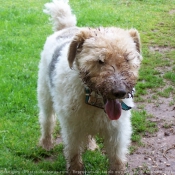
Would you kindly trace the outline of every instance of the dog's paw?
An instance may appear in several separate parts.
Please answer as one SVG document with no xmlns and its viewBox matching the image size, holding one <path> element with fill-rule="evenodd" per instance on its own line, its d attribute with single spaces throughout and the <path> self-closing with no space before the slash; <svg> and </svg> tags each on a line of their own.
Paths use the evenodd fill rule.
<svg viewBox="0 0 175 175">
<path fill-rule="evenodd" d="M 124 175 L 125 173 L 126 168 L 124 163 L 120 161 L 115 162 L 117 163 L 112 162 L 114 163 L 109 166 L 111 166 L 109 172 L 108 170 L 108 175 Z"/>
<path fill-rule="evenodd" d="M 41 138 L 39 144 L 41 147 L 42 145 L 42 148 L 48 151 L 52 149 L 54 146 L 53 140 L 50 138 Z"/>
</svg>

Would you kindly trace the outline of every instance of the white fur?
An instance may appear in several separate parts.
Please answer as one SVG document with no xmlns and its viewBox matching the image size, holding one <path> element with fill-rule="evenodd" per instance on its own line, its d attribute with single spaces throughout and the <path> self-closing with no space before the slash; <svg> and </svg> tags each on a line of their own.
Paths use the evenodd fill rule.
<svg viewBox="0 0 175 175">
<path fill-rule="evenodd" d="M 70 27 L 74 27 L 76 23 L 75 17 L 71 14 L 71 10 L 68 4 L 62 1 L 53 0 L 53 3 L 48 3 L 45 5 L 48 13 L 50 13 L 54 22 L 54 30 L 66 29 L 59 31 L 48 37 L 43 50 L 39 67 L 38 90 L 37 88 L 38 96 L 38 100 L 40 112 L 39 119 L 41 125 L 42 135 L 40 140 L 43 147 L 48 150 L 52 148 L 53 144 L 52 135 L 55 124 L 55 113 L 59 120 L 61 127 L 61 132 L 64 145 L 64 151 L 67 162 L 67 166 L 69 167 L 72 156 L 73 157 L 78 153 L 83 151 L 87 144 L 89 135 L 94 136 L 97 134 L 104 138 L 104 143 L 111 166 L 115 166 L 116 159 L 122 162 L 126 160 L 125 156 L 128 151 L 128 147 L 130 142 L 131 132 L 131 124 L 130 119 L 131 115 L 131 111 L 122 111 L 122 115 L 118 120 L 112 121 L 108 118 L 105 112 L 101 109 L 85 104 L 85 98 L 84 85 L 79 77 L 79 71 L 75 68 L 70 70 L 67 58 L 69 46 L 69 42 L 61 50 L 60 60 L 56 64 L 55 73 L 52 78 L 53 86 L 50 85 L 49 67 L 55 48 L 65 42 L 65 39 L 56 39 L 60 35 Z M 129 106 L 133 106 L 132 98 L 126 99 L 123 101 Z M 71 40 L 70 36 L 67 40 Z"/>
<path fill-rule="evenodd" d="M 53 22 L 53 29 L 54 31 L 61 30 L 61 29 L 73 26 L 77 25 L 76 24 L 76 17 L 71 12 L 70 6 L 68 4 L 68 0 L 53 0 L 53 2 L 51 3 L 46 3 L 45 6 L 44 13 L 45 13 L 51 16 L 50 20 Z"/>
</svg>

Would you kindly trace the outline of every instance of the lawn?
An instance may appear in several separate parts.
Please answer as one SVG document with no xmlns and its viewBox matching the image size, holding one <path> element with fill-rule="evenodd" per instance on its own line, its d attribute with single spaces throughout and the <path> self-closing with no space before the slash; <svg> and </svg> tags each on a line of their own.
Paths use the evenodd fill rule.
<svg viewBox="0 0 175 175">
<path fill-rule="evenodd" d="M 38 142 L 40 131 L 38 120 L 38 111 L 36 95 L 38 64 L 40 59 L 40 54 L 47 36 L 52 33 L 51 26 L 48 20 L 48 16 L 42 12 L 43 6 L 49 0 L 20 0 L 10 1 L 0 0 L 0 61 L 0 151 L 0 174 L 22 174 L 63 174 L 65 170 L 65 160 L 63 154 L 63 145 L 59 145 L 49 152 L 45 151 L 38 146 Z M 139 81 L 136 87 L 136 101 L 142 101 L 142 95 L 146 94 L 148 89 L 155 89 L 165 86 L 165 79 L 170 82 L 165 93 L 168 97 L 174 89 L 175 77 L 175 0 L 95 0 L 70 0 L 73 11 L 77 16 L 78 20 L 78 26 L 89 26 L 93 27 L 104 26 L 116 26 L 124 28 L 137 28 L 141 34 L 142 46 L 142 50 L 144 59 L 140 73 Z M 102 148 L 102 140 L 97 138 L 101 150 L 93 152 L 87 151 L 83 156 L 87 171 L 96 174 L 104 174 L 107 168 L 108 161 L 104 154 L 101 153 Z M 154 132 L 156 128 L 155 124 L 147 121 L 146 119 L 150 115 L 145 111 L 141 109 L 138 111 L 134 111 L 132 119 L 133 127 L 133 132 L 132 141 L 139 143 L 142 135 L 146 132 Z M 55 132 L 55 138 L 59 133 L 58 128 Z M 160 70 L 166 71 L 163 77 Z"/>
</svg>

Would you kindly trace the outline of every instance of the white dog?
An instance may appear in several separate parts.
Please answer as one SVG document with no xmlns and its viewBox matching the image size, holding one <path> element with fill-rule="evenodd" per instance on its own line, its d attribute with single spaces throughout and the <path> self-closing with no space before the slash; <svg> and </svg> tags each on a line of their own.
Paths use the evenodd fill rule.
<svg viewBox="0 0 175 175">
<path fill-rule="evenodd" d="M 140 40 L 138 32 L 134 29 L 126 30 L 114 27 L 104 28 L 80 28 L 76 27 L 76 18 L 72 13 L 68 1 L 58 0 L 53 0 L 53 2 L 45 4 L 45 12 L 51 15 L 51 20 L 53 21 L 55 33 L 48 37 L 43 50 L 39 67 L 38 91 L 38 100 L 40 112 L 39 119 L 41 126 L 41 135 L 40 143 L 45 149 L 50 150 L 53 146 L 52 134 L 55 126 L 55 113 L 57 116 L 61 126 L 61 132 L 64 145 L 64 152 L 67 163 L 67 169 L 69 174 L 84 174 L 84 169 L 81 156 L 83 151 L 90 142 L 94 143 L 93 137 L 97 134 L 104 138 L 104 144 L 109 161 L 109 173 L 115 174 L 124 172 L 124 164 L 128 150 L 132 130 L 130 121 L 131 113 L 130 109 L 133 107 L 132 93 L 138 77 L 138 72 L 142 58 L 140 48 Z"/>
</svg>

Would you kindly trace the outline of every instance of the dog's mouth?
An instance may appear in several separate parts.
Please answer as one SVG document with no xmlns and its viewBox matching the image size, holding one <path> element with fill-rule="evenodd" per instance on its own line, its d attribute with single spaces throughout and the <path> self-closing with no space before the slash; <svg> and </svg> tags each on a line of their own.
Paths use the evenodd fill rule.
<svg viewBox="0 0 175 175">
<path fill-rule="evenodd" d="M 104 106 L 105 111 L 110 119 L 113 120 L 118 120 L 120 118 L 122 109 L 121 104 L 119 101 L 119 100 L 116 99 L 112 100 L 108 99 L 110 100 L 106 100 L 106 102 Z"/>
<path fill-rule="evenodd" d="M 89 89 L 90 88 L 85 88 L 86 96 L 85 102 L 90 105 L 96 107 L 103 109 L 105 109 L 104 110 L 108 116 L 110 120 L 118 120 L 120 118 L 122 111 L 123 110 L 127 111 L 131 109 L 132 108 L 128 106 L 121 100 L 123 99 L 116 99 L 106 98 L 101 95 L 98 93 Z M 133 89 L 131 93 L 125 98 L 129 98 L 133 97 L 134 89 Z"/>
</svg>

